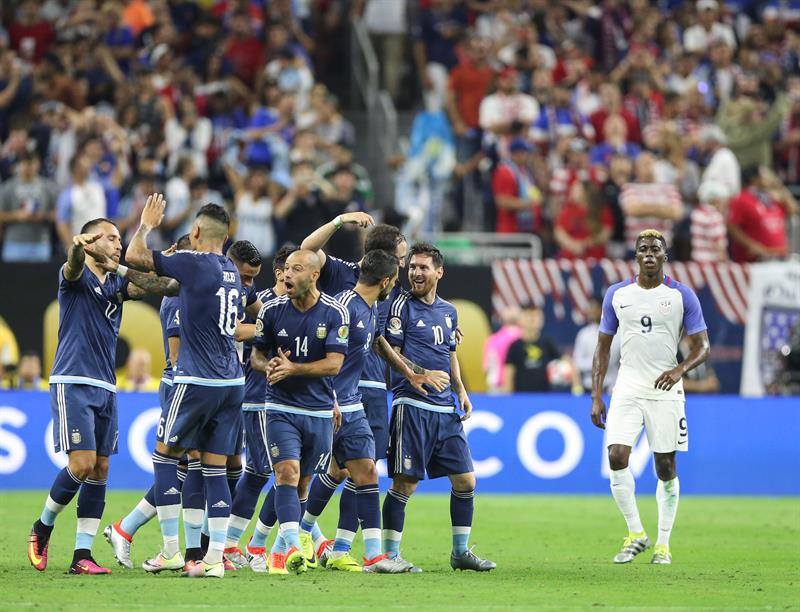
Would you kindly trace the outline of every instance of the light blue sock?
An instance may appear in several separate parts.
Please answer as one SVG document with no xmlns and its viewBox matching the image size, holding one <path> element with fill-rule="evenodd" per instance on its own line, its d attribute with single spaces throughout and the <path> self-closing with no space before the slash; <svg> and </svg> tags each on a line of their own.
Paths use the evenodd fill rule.
<svg viewBox="0 0 800 612">
<path fill-rule="evenodd" d="M 271 553 L 282 554 L 286 552 L 286 543 L 283 537 L 279 533 L 276 538 L 271 549 Z"/>
</svg>

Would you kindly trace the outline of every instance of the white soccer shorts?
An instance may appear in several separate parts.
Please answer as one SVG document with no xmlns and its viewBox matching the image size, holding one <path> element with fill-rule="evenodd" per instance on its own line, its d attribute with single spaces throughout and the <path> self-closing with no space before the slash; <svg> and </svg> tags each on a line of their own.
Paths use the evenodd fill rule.
<svg viewBox="0 0 800 612">
<path fill-rule="evenodd" d="M 612 395 L 606 422 L 606 445 L 618 444 L 633 447 L 636 443 L 644 426 L 651 451 L 657 453 L 665 453 L 688 450 L 688 429 L 685 414 L 685 402 L 673 400 L 657 400 L 629 397 L 616 398 Z"/>
</svg>

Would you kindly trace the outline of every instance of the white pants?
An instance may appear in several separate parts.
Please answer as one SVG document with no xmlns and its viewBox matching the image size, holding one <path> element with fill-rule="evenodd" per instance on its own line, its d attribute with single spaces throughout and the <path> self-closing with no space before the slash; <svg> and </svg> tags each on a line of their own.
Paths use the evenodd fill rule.
<svg viewBox="0 0 800 612">
<path fill-rule="evenodd" d="M 606 445 L 618 444 L 633 447 L 636 443 L 644 426 L 650 450 L 655 453 L 665 453 L 688 450 L 688 431 L 685 413 L 685 402 L 677 400 L 654 400 L 646 398 L 624 397 L 616 398 L 612 395 L 606 426 Z"/>
</svg>

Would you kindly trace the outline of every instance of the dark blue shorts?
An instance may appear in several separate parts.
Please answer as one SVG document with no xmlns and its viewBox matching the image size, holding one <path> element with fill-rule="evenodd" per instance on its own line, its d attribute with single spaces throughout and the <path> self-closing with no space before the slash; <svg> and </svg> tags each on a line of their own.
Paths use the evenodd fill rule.
<svg viewBox="0 0 800 612">
<path fill-rule="evenodd" d="M 417 479 L 430 478 L 435 478 L 474 471 L 471 455 L 459 415 L 455 413 L 440 413 L 405 404 L 396 404 L 394 409 L 390 426 L 391 437 L 388 460 L 388 471 L 390 475 L 400 474 Z"/>
<path fill-rule="evenodd" d="M 267 453 L 266 410 L 242 411 L 245 436 L 246 464 L 249 470 L 257 474 L 269 474 L 271 470 Z"/>
<path fill-rule="evenodd" d="M 359 386 L 359 391 L 362 397 L 362 401 L 368 422 L 373 434 L 375 449 L 375 460 L 386 459 L 389 445 L 389 415 L 386 389 L 363 387 Z"/>
<path fill-rule="evenodd" d="M 340 468 L 344 468 L 347 461 L 366 458 L 373 459 L 375 455 L 375 444 L 373 434 L 364 410 L 360 410 L 353 412 L 342 412 L 342 426 L 333 436 L 333 455 Z"/>
<path fill-rule="evenodd" d="M 75 450 L 95 450 L 97 455 L 109 456 L 117 453 L 118 423 L 116 393 L 102 388 L 83 384 L 60 383 L 50 385 L 51 407 L 53 419 L 53 435 L 55 452 L 68 452 Z"/>
<path fill-rule="evenodd" d="M 332 418 L 307 416 L 273 410 L 267 410 L 267 439 L 269 451 L 269 458 L 271 469 L 276 464 L 286 460 L 296 460 L 300 462 L 300 472 L 303 476 L 327 472 L 332 449 L 333 427 Z"/>
<path fill-rule="evenodd" d="M 232 455 L 241 449 L 242 426 L 241 421 L 241 405 L 244 392 L 244 386 L 213 387 L 188 384 L 175 384 L 173 388 L 171 401 L 166 412 L 162 412 L 157 431 L 157 439 L 170 447 L 190 449 L 224 455 Z"/>
<path fill-rule="evenodd" d="M 172 400 L 173 390 L 174 386 L 166 383 L 162 380 L 159 385 L 158 393 L 159 397 L 159 402 L 162 412 L 162 416 L 166 415 L 169 409 L 170 404 Z"/>
</svg>

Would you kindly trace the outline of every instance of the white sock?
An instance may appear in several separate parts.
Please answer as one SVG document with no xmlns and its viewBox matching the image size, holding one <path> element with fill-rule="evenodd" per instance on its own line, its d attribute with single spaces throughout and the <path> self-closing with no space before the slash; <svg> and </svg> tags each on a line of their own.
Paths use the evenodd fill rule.
<svg viewBox="0 0 800 612">
<path fill-rule="evenodd" d="M 610 471 L 610 483 L 612 495 L 625 519 L 627 524 L 629 533 L 639 533 L 644 532 L 635 498 L 635 481 L 628 467 L 621 470 Z"/>
<path fill-rule="evenodd" d="M 659 517 L 658 522 L 659 532 L 658 534 L 657 545 L 663 545 L 669 547 L 669 540 L 673 526 L 678 507 L 680 486 L 677 475 L 673 480 L 667 481 L 659 480 L 657 485 L 656 496 Z"/>
</svg>

